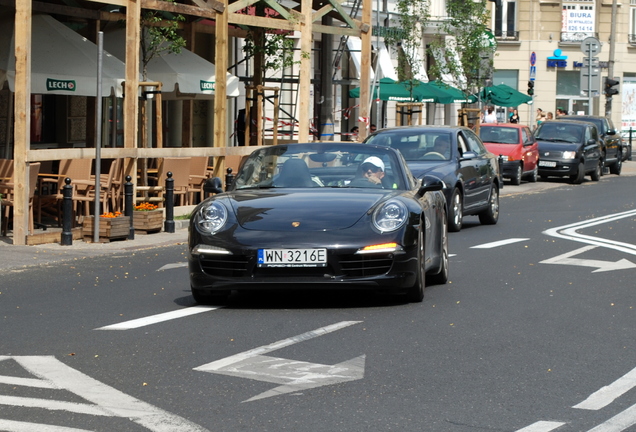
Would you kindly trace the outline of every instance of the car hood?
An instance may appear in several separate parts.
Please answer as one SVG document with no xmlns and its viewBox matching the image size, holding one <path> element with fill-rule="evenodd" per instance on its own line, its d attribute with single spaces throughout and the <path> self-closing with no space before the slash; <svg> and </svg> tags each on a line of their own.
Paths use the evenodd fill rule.
<svg viewBox="0 0 636 432">
<path fill-rule="evenodd" d="M 495 154 L 496 156 L 501 155 L 512 156 L 520 154 L 520 144 L 516 145 L 517 144 L 510 144 L 488 143 L 484 143 L 489 152 Z"/>
<path fill-rule="evenodd" d="M 582 145 L 579 143 L 570 143 L 556 142 L 544 141 L 538 140 L 539 152 L 552 151 L 561 151 L 559 152 L 568 151 L 578 151 Z"/>
<path fill-rule="evenodd" d="M 296 189 L 239 190 L 228 195 L 233 211 L 240 226 L 246 230 L 279 231 L 289 230 L 294 226 L 294 231 L 325 231 L 345 229 L 353 225 L 369 211 L 373 206 L 387 196 L 395 195 L 395 191 L 368 189 L 355 189 L 310 189 L 306 190 Z"/>
<path fill-rule="evenodd" d="M 434 161 L 429 162 L 423 161 L 407 161 L 407 164 L 413 175 L 417 178 L 422 178 L 426 174 L 438 174 L 438 177 L 443 178 L 443 174 L 450 171 L 454 171 L 454 161 L 442 161 L 444 162 Z"/>
</svg>

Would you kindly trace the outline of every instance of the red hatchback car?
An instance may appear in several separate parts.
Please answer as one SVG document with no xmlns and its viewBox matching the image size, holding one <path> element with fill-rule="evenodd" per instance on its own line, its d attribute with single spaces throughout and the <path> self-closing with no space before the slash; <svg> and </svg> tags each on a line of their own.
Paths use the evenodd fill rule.
<svg viewBox="0 0 636 432">
<path fill-rule="evenodd" d="M 533 135 L 528 126 L 517 124 L 509 124 L 484 124 L 480 126 L 480 137 L 488 151 L 498 156 L 503 156 L 503 178 L 509 178 L 514 185 L 519 185 L 524 176 L 531 182 L 536 182 L 538 177 L 538 168 L 537 164 L 539 158 L 538 145 Z"/>
</svg>

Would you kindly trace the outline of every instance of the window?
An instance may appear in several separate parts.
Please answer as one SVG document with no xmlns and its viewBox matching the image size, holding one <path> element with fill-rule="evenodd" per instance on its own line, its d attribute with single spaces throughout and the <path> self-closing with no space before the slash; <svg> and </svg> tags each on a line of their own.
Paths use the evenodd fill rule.
<svg viewBox="0 0 636 432">
<path fill-rule="evenodd" d="M 557 95 L 579 96 L 581 95 L 580 86 L 580 71 L 565 71 L 557 70 Z"/>
<path fill-rule="evenodd" d="M 495 3 L 494 20 L 494 29 L 495 37 L 503 39 L 507 39 L 518 40 L 518 34 L 516 24 L 516 0 L 504 0 Z"/>
<path fill-rule="evenodd" d="M 516 69 L 514 70 L 507 70 L 499 69 L 494 72 L 493 77 L 493 85 L 505 84 L 517 90 L 518 90 L 518 84 L 519 80 L 518 76 L 520 71 Z"/>
<path fill-rule="evenodd" d="M 630 0 L 630 16 L 628 36 L 628 40 L 630 44 L 636 45 L 636 0 Z"/>
</svg>

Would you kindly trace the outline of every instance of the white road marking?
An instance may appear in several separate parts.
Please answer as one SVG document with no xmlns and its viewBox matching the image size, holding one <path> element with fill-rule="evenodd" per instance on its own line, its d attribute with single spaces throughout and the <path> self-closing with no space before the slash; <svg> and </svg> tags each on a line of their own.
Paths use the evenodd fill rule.
<svg viewBox="0 0 636 432">
<path fill-rule="evenodd" d="M 51 356 L 3 356 L 2 361 L 10 358 L 14 360 L 32 374 L 49 383 L 55 388 L 69 391 L 81 397 L 91 403 L 84 404 L 53 400 L 3 396 L 0 399 L 0 403 L 7 405 L 44 408 L 50 410 L 61 410 L 86 414 L 125 418 L 154 432 L 172 432 L 176 430 L 183 432 L 208 432 L 207 430 L 185 419 L 162 410 L 108 386 L 68 366 Z M 16 431 L 27 430 L 47 431 L 46 425 L 31 424 L 31 429 L 15 429 Z M 47 430 L 51 432 L 61 432 L 65 430 L 57 428 Z"/>
<path fill-rule="evenodd" d="M 553 430 L 565 424 L 565 423 L 561 422 L 539 421 L 521 429 L 515 432 L 548 432 Z"/>
<path fill-rule="evenodd" d="M 597 237 L 580 234 L 576 231 L 597 225 L 611 222 L 629 217 L 636 216 L 636 210 L 632 210 L 626 212 L 618 213 L 592 219 L 549 229 L 543 232 L 544 234 L 555 237 L 584 243 L 596 246 L 608 248 L 634 255 L 636 255 L 636 245 L 622 242 L 614 241 Z"/>
<path fill-rule="evenodd" d="M 194 368 L 194 370 L 253 379 L 279 384 L 280 386 L 250 398 L 246 402 L 322 386 L 361 379 L 364 375 L 365 355 L 334 365 L 325 365 L 266 356 L 264 354 L 301 342 L 315 338 L 361 322 L 362 321 L 343 321 L 270 344 L 228 357 Z"/>
<path fill-rule="evenodd" d="M 28 422 L 23 422 L 0 419 L 0 430 L 8 432 L 33 432 L 35 429 L 38 432 L 93 432 L 89 430 L 58 426 L 43 424 L 36 424 Z M 35 425 L 37 428 L 33 429 Z"/>
<path fill-rule="evenodd" d="M 188 266 L 188 263 L 186 262 L 181 262 L 177 263 L 167 264 L 158 269 L 157 271 L 161 271 L 170 269 L 186 267 Z"/>
<path fill-rule="evenodd" d="M 621 412 L 608 420 L 588 431 L 589 432 L 621 432 L 626 430 L 632 426 L 636 424 L 636 405 L 632 405 L 632 406 Z"/>
<path fill-rule="evenodd" d="M 636 264 L 633 263 L 626 259 L 621 259 L 615 262 L 598 260 L 573 258 L 573 256 L 577 255 L 596 248 L 596 246 L 588 246 L 542 261 L 539 263 L 546 264 L 570 265 L 590 267 L 595 268 L 594 272 L 601 272 L 634 268 L 636 268 Z"/>
<path fill-rule="evenodd" d="M 504 240 L 473 246 L 471 248 L 481 249 L 485 249 L 498 247 L 501 246 L 515 243 L 530 240 L 527 238 L 512 238 Z"/>
<path fill-rule="evenodd" d="M 219 309 L 219 307 L 203 306 L 193 306 L 186 308 L 155 315 L 106 326 L 94 329 L 95 330 L 127 330 L 137 328 L 171 320 Z"/>
<path fill-rule="evenodd" d="M 612 403 L 614 400 L 636 387 L 636 368 L 635 368 L 611 384 L 600 389 L 591 395 L 585 400 L 573 407 L 574 408 L 590 410 L 598 410 Z"/>
</svg>

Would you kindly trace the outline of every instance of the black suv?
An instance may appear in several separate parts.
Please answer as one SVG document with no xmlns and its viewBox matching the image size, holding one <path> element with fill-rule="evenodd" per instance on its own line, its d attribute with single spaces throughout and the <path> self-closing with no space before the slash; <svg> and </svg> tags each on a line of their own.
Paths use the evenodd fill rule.
<svg viewBox="0 0 636 432">
<path fill-rule="evenodd" d="M 585 175 L 590 175 L 593 181 L 600 180 L 603 163 L 601 156 L 601 147 L 602 143 L 595 125 L 590 122 L 562 120 L 545 121 L 540 124 L 535 132 L 535 137 L 539 147 L 539 153 L 538 172 L 542 179 L 552 176 L 562 177 L 569 176 L 571 183 L 581 184 Z"/>
<path fill-rule="evenodd" d="M 586 121 L 591 122 L 595 124 L 602 140 L 602 156 L 604 167 L 609 167 L 611 174 L 620 175 L 622 168 L 622 163 L 624 159 L 622 154 L 623 148 L 620 135 L 615 129 L 612 122 L 609 118 L 601 116 L 583 115 L 569 115 L 557 117 L 560 119 Z"/>
</svg>

